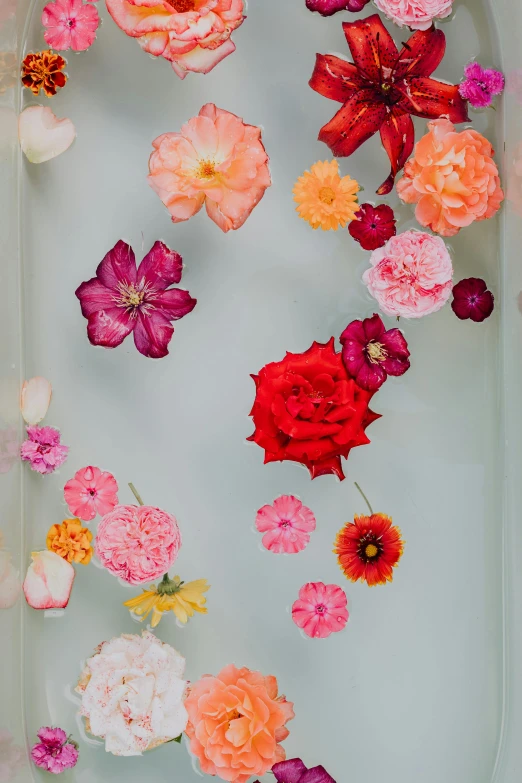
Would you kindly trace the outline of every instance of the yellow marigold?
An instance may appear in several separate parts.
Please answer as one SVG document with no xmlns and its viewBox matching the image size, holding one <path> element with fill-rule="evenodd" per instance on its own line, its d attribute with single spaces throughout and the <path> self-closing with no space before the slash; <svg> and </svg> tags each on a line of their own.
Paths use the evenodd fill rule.
<svg viewBox="0 0 522 783">
<path fill-rule="evenodd" d="M 60 524 L 56 524 L 51 527 L 48 532 L 46 542 L 47 549 L 54 552 L 66 560 L 70 563 L 74 562 L 86 565 L 90 562 L 93 554 L 93 549 L 91 543 L 93 537 L 91 531 L 83 527 L 79 519 L 74 518 L 65 520 Z"/>
<path fill-rule="evenodd" d="M 353 219 L 359 207 L 357 200 L 357 194 L 360 188 L 357 182 L 349 176 L 341 177 L 339 173 L 337 160 L 316 163 L 297 180 L 293 190 L 294 200 L 298 205 L 296 209 L 300 217 L 307 221 L 314 229 L 321 228 L 325 230 L 337 230 L 340 226 L 344 228 Z"/>
<path fill-rule="evenodd" d="M 155 628 L 159 623 L 164 613 L 172 611 L 181 623 L 185 624 L 195 613 L 207 613 L 206 605 L 206 597 L 203 595 L 210 587 L 206 579 L 200 579 L 184 584 L 177 575 L 170 580 L 167 573 L 158 586 L 152 585 L 147 589 L 143 590 L 142 594 L 123 603 L 127 608 L 143 622 L 152 611 L 151 627 Z"/>
</svg>

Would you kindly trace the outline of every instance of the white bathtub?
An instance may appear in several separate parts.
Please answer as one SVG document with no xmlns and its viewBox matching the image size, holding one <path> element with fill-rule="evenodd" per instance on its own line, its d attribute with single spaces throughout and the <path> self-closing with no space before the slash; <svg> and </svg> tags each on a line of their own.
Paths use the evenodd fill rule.
<svg viewBox="0 0 522 783">
<path fill-rule="evenodd" d="M 304 10 L 304 0 L 250 0 L 247 21 L 235 35 L 238 51 L 207 76 L 178 80 L 165 62 L 153 61 L 116 27 L 102 7 L 103 24 L 90 52 L 69 56 L 69 84 L 49 105 L 75 122 L 79 138 L 65 155 L 39 167 L 27 163 L 18 150 L 15 119 L 23 98 L 19 85 L 0 93 L 1 354 L 1 455 L 23 437 L 17 401 L 21 379 L 41 373 L 53 382 L 54 398 L 47 422 L 59 427 L 72 453 L 58 474 L 42 479 L 5 456 L 0 482 L 2 545 L 23 575 L 32 549 L 43 547 L 48 526 L 66 517 L 62 485 L 80 467 L 94 463 L 118 476 L 122 502 L 132 502 L 125 483 L 133 480 L 148 502 L 170 510 L 179 520 L 185 540 L 178 563 L 183 579 L 209 578 L 209 616 L 195 617 L 183 631 L 164 617 L 157 634 L 185 654 L 191 680 L 231 662 L 274 674 L 297 711 L 286 746 L 288 754 L 326 767 L 339 783 L 519 783 L 522 777 L 522 415 L 521 300 L 522 184 L 522 7 L 517 0 L 455 0 L 455 18 L 443 24 L 449 50 L 437 75 L 456 82 L 470 57 L 504 69 L 509 85 L 497 113 L 473 114 L 474 125 L 494 141 L 508 195 L 500 218 L 472 227 L 450 241 L 457 277 L 486 277 L 496 296 L 496 313 L 483 325 L 457 321 L 450 309 L 403 326 L 412 351 L 412 369 L 401 379 L 391 379 L 374 398 L 372 407 L 384 416 L 367 431 L 373 443 L 351 453 L 343 484 L 328 475 L 311 482 L 307 473 L 290 463 L 263 466 L 261 449 L 244 441 L 252 429 L 248 414 L 254 391 L 250 376 L 266 363 L 339 334 L 352 318 L 370 315 L 375 308 L 359 281 L 368 257 L 343 232 L 318 235 L 295 216 L 290 191 L 299 173 L 330 154 L 315 135 L 333 113 L 331 104 L 307 88 L 316 50 L 346 52 L 339 15 L 325 20 Z M 80 741 L 80 764 L 64 778 L 84 783 L 194 781 L 199 778 L 184 747 L 169 745 L 137 759 L 114 758 L 83 732 L 72 691 L 83 661 L 104 638 L 140 630 L 121 603 L 138 592 L 91 565 L 79 571 L 69 607 L 60 617 L 46 617 L 28 608 L 23 598 L 0 614 L 0 780 L 44 780 L 26 756 L 40 725 L 62 725 Z M 262 126 L 274 183 L 243 229 L 225 236 L 202 215 L 175 227 L 145 179 L 151 142 L 160 132 L 176 130 L 208 100 Z M 160 237 L 185 257 L 183 285 L 198 299 L 197 309 L 177 326 L 169 358 L 156 362 L 140 357 L 130 343 L 110 352 L 90 347 L 74 291 L 120 237 L 127 239 L 141 258 L 142 234 L 145 251 Z M 406 538 L 405 553 L 392 585 L 372 589 L 346 582 L 330 550 L 337 530 L 364 507 L 352 484 L 357 480 L 377 509 L 393 516 Z M 283 493 L 297 494 L 315 513 L 319 524 L 308 550 L 293 559 L 262 552 L 253 525 L 256 509 Z M 346 631 L 325 641 L 304 640 L 287 613 L 301 585 L 310 580 L 333 582 L 346 589 L 351 617 Z M 0 1 L 0 51 L 22 53 L 43 48 L 39 0 L 32 18 L 25 2 Z M 375 139 L 340 166 L 366 186 L 366 201 L 388 172 L 387 158 Z M 392 194 L 387 201 L 398 211 L 401 229 L 415 225 L 411 211 Z M 388 25 L 398 41 L 407 33 Z"/>
</svg>

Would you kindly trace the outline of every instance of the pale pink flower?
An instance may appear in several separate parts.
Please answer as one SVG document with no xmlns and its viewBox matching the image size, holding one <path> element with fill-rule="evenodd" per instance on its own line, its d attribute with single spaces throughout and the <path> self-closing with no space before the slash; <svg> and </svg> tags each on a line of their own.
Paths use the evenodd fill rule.
<svg viewBox="0 0 522 783">
<path fill-rule="evenodd" d="M 437 311 L 444 306 L 451 294 L 453 271 L 451 258 L 444 242 L 441 238 L 422 232 L 411 230 L 392 237 L 385 246 L 374 251 L 370 257 L 371 268 L 363 273 L 363 282 L 367 285 L 369 293 L 376 299 L 382 311 L 389 316 L 402 316 L 408 318 L 418 318 Z"/>
<path fill-rule="evenodd" d="M 82 520 L 87 522 L 95 518 L 97 514 L 103 515 L 113 510 L 118 503 L 118 485 L 115 478 L 110 472 L 102 471 L 97 467 L 90 466 L 78 470 L 74 477 L 65 484 L 64 491 L 65 500 L 72 514 Z"/>
<path fill-rule="evenodd" d="M 149 159 L 149 183 L 168 209 L 174 223 L 185 221 L 197 213 L 205 203 L 208 216 L 225 232 L 240 228 L 263 196 L 271 181 L 268 165 L 268 157 L 262 142 L 260 128 L 245 124 L 240 118 L 209 103 L 201 109 L 198 116 L 191 119 L 181 128 L 181 132 L 164 134 L 153 141 L 154 150 Z"/>
<path fill-rule="evenodd" d="M 24 383 L 21 390 L 20 407 L 22 415 L 26 423 L 30 425 L 35 425 L 40 423 L 46 415 L 51 400 L 52 392 L 51 383 L 42 377 L 34 377 Z"/>
<path fill-rule="evenodd" d="M 31 750 L 31 757 L 35 765 L 53 774 L 59 774 L 75 766 L 78 760 L 79 753 L 77 744 L 69 739 L 64 731 L 60 728 L 42 727 L 37 734 L 40 742 L 34 744 Z"/>
<path fill-rule="evenodd" d="M 423 30 L 427 30 L 432 24 L 435 19 L 440 19 L 448 17 L 452 12 L 452 8 L 453 0 L 374 0 L 378 9 L 394 22 L 400 26 L 406 26 L 412 29 Z"/>
<path fill-rule="evenodd" d="M 298 600 L 295 601 L 292 607 L 292 618 L 295 624 L 304 631 L 306 635 L 312 638 L 326 638 L 335 632 L 343 630 L 348 620 L 347 599 L 345 592 L 339 587 L 333 584 L 327 585 L 321 582 L 314 583 L 310 582 L 301 587 Z"/>
<path fill-rule="evenodd" d="M 21 460 L 30 462 L 31 469 L 42 474 L 48 474 L 52 473 L 66 460 L 69 448 L 60 443 L 60 434 L 58 430 L 49 426 L 27 426 L 27 432 L 28 438 L 22 443 L 21 450 Z"/>
<path fill-rule="evenodd" d="M 303 505 L 299 499 L 293 496 L 282 496 L 274 500 L 273 505 L 264 505 L 257 513 L 255 525 L 258 531 L 265 533 L 262 540 L 263 546 L 270 551 L 277 553 L 293 554 L 304 550 L 310 540 L 310 533 L 316 529 L 316 518 L 310 509 Z"/>
<path fill-rule="evenodd" d="M 127 506 L 119 505 L 103 517 L 98 526 L 95 544 L 95 552 L 103 566 L 116 576 L 132 584 L 139 584 L 151 581 L 166 574 L 176 559 L 181 545 L 181 536 L 177 522 L 174 517 L 158 508 L 147 506 Z"/>
<path fill-rule="evenodd" d="M 100 22 L 97 8 L 90 3 L 83 4 L 83 0 L 55 0 L 44 7 L 41 20 L 43 25 L 46 29 L 44 35 L 45 40 L 49 46 L 58 51 L 63 51 L 71 48 L 75 51 L 82 51 L 88 49 L 96 39 L 96 31 Z"/>
</svg>

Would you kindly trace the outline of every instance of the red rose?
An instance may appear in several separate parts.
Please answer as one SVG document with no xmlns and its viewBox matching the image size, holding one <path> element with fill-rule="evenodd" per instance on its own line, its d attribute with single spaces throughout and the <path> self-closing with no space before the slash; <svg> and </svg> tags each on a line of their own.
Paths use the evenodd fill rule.
<svg viewBox="0 0 522 783">
<path fill-rule="evenodd" d="M 370 443 L 364 428 L 381 416 L 371 411 L 368 406 L 374 392 L 363 390 L 348 376 L 340 353 L 335 352 L 333 336 L 327 344 L 314 343 L 304 354 L 287 353 L 283 361 L 267 364 L 254 379 L 256 386 L 256 398 L 251 412 L 256 430 L 249 439 L 265 449 L 265 462 L 289 460 L 307 465 L 312 478 L 334 472 L 341 480 L 345 478 L 341 464 L 341 456 L 346 458 L 353 447 Z"/>
</svg>

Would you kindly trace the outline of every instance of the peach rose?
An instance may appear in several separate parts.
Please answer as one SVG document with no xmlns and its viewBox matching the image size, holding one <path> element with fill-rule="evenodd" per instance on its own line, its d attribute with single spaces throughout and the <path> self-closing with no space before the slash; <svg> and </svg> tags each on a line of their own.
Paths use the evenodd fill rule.
<svg viewBox="0 0 522 783">
<path fill-rule="evenodd" d="M 182 80 L 189 71 L 207 73 L 236 49 L 230 37 L 232 32 L 243 23 L 244 0 L 106 0 L 108 10 L 117 25 L 128 35 L 136 38 L 143 49 L 154 56 L 162 56 L 170 62 L 174 70 Z"/>
<path fill-rule="evenodd" d="M 413 156 L 405 166 L 404 175 L 397 184 L 398 194 L 405 203 L 417 203 L 415 214 L 418 222 L 443 236 L 452 236 L 475 221 L 483 220 L 495 216 L 504 197 L 496 165 L 493 159 L 494 150 L 488 140 L 475 130 L 469 129 L 459 132 L 455 131 L 454 125 L 447 119 L 442 118 L 428 123 L 429 132 L 416 144 Z"/>
<path fill-rule="evenodd" d="M 189 718 L 186 730 L 191 750 L 199 760 L 202 771 L 210 775 L 215 775 L 231 783 L 246 783 L 253 776 L 262 776 L 277 762 L 284 760 L 286 756 L 283 748 L 278 744 L 290 734 L 284 725 L 294 717 L 293 704 L 287 701 L 284 696 L 278 696 L 277 678 L 251 671 L 247 668 L 238 669 L 232 664 L 223 669 L 216 677 L 207 675 L 190 687 L 190 691 L 185 703 Z"/>
</svg>

